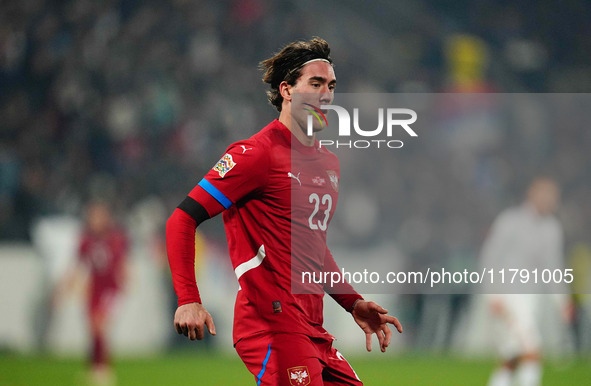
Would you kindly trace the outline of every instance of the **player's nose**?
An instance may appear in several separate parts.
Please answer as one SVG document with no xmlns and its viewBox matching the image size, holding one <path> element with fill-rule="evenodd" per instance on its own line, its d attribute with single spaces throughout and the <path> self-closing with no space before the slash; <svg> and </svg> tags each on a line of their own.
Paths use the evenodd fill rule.
<svg viewBox="0 0 591 386">
<path fill-rule="evenodd" d="M 333 99 L 333 95 L 328 88 L 327 86 L 325 91 L 324 89 L 320 96 L 320 103 L 323 104 L 329 104 L 331 103 Z"/>
</svg>

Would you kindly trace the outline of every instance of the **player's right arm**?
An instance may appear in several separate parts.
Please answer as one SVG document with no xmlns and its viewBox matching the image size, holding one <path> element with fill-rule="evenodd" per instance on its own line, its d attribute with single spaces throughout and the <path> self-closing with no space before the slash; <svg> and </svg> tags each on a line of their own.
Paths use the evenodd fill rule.
<svg viewBox="0 0 591 386">
<path fill-rule="evenodd" d="M 268 155 L 265 150 L 248 141 L 243 141 L 230 147 L 221 159 L 206 175 L 173 212 L 166 224 L 166 247 L 174 288 L 178 298 L 178 307 L 175 315 L 174 324 L 176 331 L 192 340 L 203 338 L 205 326 L 215 336 L 215 327 L 211 316 L 202 304 L 195 277 L 195 229 L 204 221 L 215 216 L 263 186 L 266 182 L 268 167 Z"/>
<path fill-rule="evenodd" d="M 88 256 L 89 243 L 87 237 L 82 237 L 78 246 L 78 251 L 76 260 L 65 272 L 55 285 L 50 296 L 50 305 L 53 309 L 60 307 L 66 295 L 74 291 L 80 293 L 86 293 L 88 289 L 89 263 L 89 254 Z"/>
<path fill-rule="evenodd" d="M 204 338 L 204 325 L 211 334 L 215 336 L 215 326 L 210 315 L 202 305 L 195 278 L 194 264 L 195 260 L 195 229 L 200 223 L 209 218 L 209 215 L 203 206 L 188 196 L 175 210 L 168 220 L 166 228 L 167 252 L 175 290 L 178 297 L 178 306 L 174 319 L 174 325 L 177 332 L 186 336 L 192 340 Z"/>
<path fill-rule="evenodd" d="M 508 256 L 511 256 L 507 249 L 516 230 L 514 215 L 512 211 L 507 210 L 500 213 L 494 221 L 483 244 L 480 256 L 480 260 L 481 268 L 486 270 L 493 269 L 493 270 L 508 269 Z M 494 292 L 485 296 L 489 309 L 492 314 L 503 318 L 506 312 L 504 296 L 497 294 Z"/>
</svg>

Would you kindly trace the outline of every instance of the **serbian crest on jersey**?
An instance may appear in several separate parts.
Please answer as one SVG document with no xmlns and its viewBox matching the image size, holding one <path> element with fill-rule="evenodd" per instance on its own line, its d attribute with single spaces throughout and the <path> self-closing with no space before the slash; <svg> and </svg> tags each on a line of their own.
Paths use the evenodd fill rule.
<svg viewBox="0 0 591 386">
<path fill-rule="evenodd" d="M 213 170 L 217 171 L 219 175 L 223 178 L 236 164 L 236 162 L 234 162 L 231 154 L 226 153 L 216 164 L 213 168 Z"/>
<path fill-rule="evenodd" d="M 310 378 L 307 366 L 297 366 L 299 367 L 294 367 L 287 369 L 289 379 L 291 385 L 296 386 L 302 386 L 309 385 L 311 381 Z"/>
<path fill-rule="evenodd" d="M 338 176 L 336 172 L 331 170 L 328 170 L 326 171 L 329 177 L 331 184 L 331 185 L 336 192 L 338 192 L 338 186 L 339 182 L 338 180 Z"/>
</svg>

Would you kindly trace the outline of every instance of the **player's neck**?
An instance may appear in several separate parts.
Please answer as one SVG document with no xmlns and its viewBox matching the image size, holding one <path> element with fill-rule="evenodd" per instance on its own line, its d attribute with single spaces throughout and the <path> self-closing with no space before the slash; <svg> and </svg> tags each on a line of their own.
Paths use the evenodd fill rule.
<svg viewBox="0 0 591 386">
<path fill-rule="evenodd" d="M 304 131 L 300 127 L 296 125 L 292 126 L 292 122 L 290 110 L 283 108 L 278 119 L 281 123 L 287 127 L 298 140 L 301 143 L 305 146 L 310 146 L 308 147 L 314 146 L 315 142 L 315 133 L 311 136 L 307 136 Z"/>
</svg>

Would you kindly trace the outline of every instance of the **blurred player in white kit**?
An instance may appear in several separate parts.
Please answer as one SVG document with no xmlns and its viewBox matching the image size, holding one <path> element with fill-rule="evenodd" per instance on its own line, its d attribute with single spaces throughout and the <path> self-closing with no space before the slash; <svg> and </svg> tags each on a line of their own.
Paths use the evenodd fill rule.
<svg viewBox="0 0 591 386">
<path fill-rule="evenodd" d="M 560 192 L 556 182 L 547 178 L 536 178 L 529 187 L 523 205 L 503 210 L 496 219 L 483 246 L 481 257 L 483 266 L 497 269 L 522 268 L 530 270 L 548 268 L 562 268 L 564 264 L 563 259 L 563 234 L 562 225 L 553 214 L 557 208 Z M 541 302 L 548 300 L 555 300 L 557 306 L 563 307 L 563 317 L 568 315 L 569 305 L 566 295 L 512 294 L 487 295 L 489 309 L 499 330 L 496 341 L 503 362 L 493 373 L 488 382 L 488 386 L 506 386 L 516 384 L 526 386 L 540 385 L 542 376 L 541 353 L 541 337 L 538 323 L 543 322 L 539 313 Z"/>
</svg>

